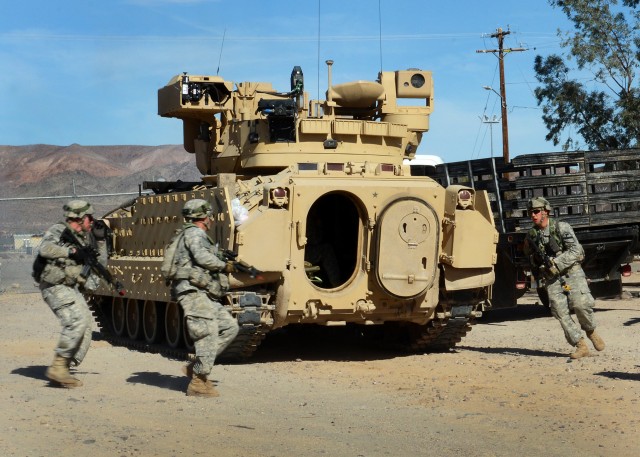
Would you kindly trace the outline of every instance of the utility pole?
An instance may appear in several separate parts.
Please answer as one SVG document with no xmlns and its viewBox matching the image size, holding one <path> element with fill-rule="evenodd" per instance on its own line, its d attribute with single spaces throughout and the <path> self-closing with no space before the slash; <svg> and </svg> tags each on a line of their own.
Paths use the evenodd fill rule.
<svg viewBox="0 0 640 457">
<path fill-rule="evenodd" d="M 494 150 L 493 147 L 493 124 L 498 123 L 497 117 L 494 114 L 491 119 L 486 115 L 482 115 L 484 116 L 480 117 L 481 122 L 485 124 L 489 124 L 490 132 L 490 148 L 491 158 L 493 158 L 494 154 L 493 155 Z"/>
<path fill-rule="evenodd" d="M 500 93 L 498 94 L 501 98 L 502 128 L 503 158 L 505 163 L 509 163 L 510 160 L 509 155 L 508 131 L 507 109 L 504 70 L 504 55 L 510 52 L 525 51 L 525 48 L 509 48 L 505 49 L 503 45 L 505 36 L 511 33 L 508 29 L 506 32 L 499 27 L 496 32 L 490 35 L 491 38 L 498 38 L 498 49 L 486 50 L 477 50 L 476 53 L 491 53 L 497 56 L 499 60 Z M 489 91 L 494 89 L 488 88 Z"/>
</svg>

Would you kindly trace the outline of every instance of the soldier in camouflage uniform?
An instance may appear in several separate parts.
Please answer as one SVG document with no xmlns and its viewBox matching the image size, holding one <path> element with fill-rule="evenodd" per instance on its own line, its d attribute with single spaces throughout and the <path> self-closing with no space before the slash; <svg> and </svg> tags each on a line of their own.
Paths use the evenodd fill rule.
<svg viewBox="0 0 640 457">
<path fill-rule="evenodd" d="M 184 311 L 187 329 L 195 345 L 196 361 L 190 364 L 182 371 L 192 378 L 186 392 L 187 396 L 217 397 L 219 394 L 208 379 L 216 358 L 237 336 L 239 329 L 236 319 L 218 302 L 228 288 L 228 278 L 225 273 L 235 271 L 232 262 L 227 262 L 219 258 L 217 249 L 207 232 L 211 227 L 212 208 L 209 202 L 201 199 L 195 199 L 186 202 L 182 211 L 185 221 L 183 228 L 183 242 L 179 243 L 175 250 L 174 259 L 177 268 L 171 284 L 172 294 Z"/>
<path fill-rule="evenodd" d="M 569 357 L 576 359 L 589 355 L 589 350 L 582 333 L 584 331 L 597 351 L 604 351 L 605 343 L 597 333 L 594 315 L 594 299 L 590 292 L 585 274 L 580 265 L 584 258 L 584 251 L 577 239 L 572 228 L 568 223 L 554 220 L 549 217 L 551 206 L 544 197 L 534 197 L 528 201 L 528 212 L 535 226 L 528 232 L 525 242 L 525 254 L 529 257 L 533 272 L 540 285 L 546 289 L 552 314 L 561 324 L 568 342 L 577 349 Z M 579 321 L 579 327 L 570 315 L 572 309 Z"/>
<path fill-rule="evenodd" d="M 81 290 L 94 290 L 99 285 L 99 278 L 85 267 L 85 263 L 89 256 L 97 254 L 100 262 L 106 265 L 107 251 L 104 231 L 93 233 L 93 210 L 91 205 L 83 200 L 72 200 L 63 206 L 65 220 L 50 227 L 44 235 L 38 254 L 44 260 L 45 264 L 39 279 L 39 287 L 44 300 L 61 322 L 62 329 L 52 365 L 46 370 L 46 376 L 52 381 L 64 387 L 72 388 L 81 386 L 82 382 L 70 374 L 69 368 L 72 364 L 76 366 L 82 362 L 90 346 L 92 331 L 91 325 L 92 316 Z M 85 248 L 79 248 L 60 239 L 65 229 L 69 230 Z"/>
</svg>

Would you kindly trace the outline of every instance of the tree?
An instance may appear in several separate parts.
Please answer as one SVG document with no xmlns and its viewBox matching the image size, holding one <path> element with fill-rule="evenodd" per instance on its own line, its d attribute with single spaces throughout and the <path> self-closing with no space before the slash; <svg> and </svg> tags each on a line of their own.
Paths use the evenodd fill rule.
<svg viewBox="0 0 640 457">
<path fill-rule="evenodd" d="M 566 51 L 563 57 L 555 54 L 547 57 L 536 56 L 534 66 L 536 78 L 541 85 L 534 90 L 536 98 L 543 111 L 543 119 L 548 131 L 546 138 L 556 145 L 560 143 L 562 132 L 575 130 L 582 139 L 587 149 L 616 149 L 640 146 L 640 88 L 636 79 L 636 75 L 640 62 L 640 0 L 624 0 L 620 3 L 616 0 L 548 0 L 551 6 L 561 9 L 574 26 L 573 32 L 557 32 L 562 39 L 561 45 Z M 579 140 L 570 138 L 562 144 L 563 150 L 578 149 L 581 145 Z M 575 68 L 570 68 L 566 62 L 574 60 Z M 577 70 L 578 76 L 571 77 Z"/>
</svg>

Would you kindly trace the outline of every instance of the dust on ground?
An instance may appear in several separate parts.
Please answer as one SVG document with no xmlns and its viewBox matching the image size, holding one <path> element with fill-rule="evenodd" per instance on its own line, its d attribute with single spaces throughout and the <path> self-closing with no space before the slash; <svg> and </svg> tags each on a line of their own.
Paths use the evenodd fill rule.
<svg viewBox="0 0 640 457">
<path fill-rule="evenodd" d="M 559 325 L 542 306 L 529 305 L 486 313 L 454 351 L 444 354 L 407 355 L 376 349 L 332 328 L 290 328 L 270 335 L 249 363 L 216 366 L 212 375 L 222 396 L 215 399 L 195 399 L 184 395 L 188 381 L 181 373 L 182 362 L 154 354 L 133 352 L 97 339 L 76 374 L 86 385 L 76 389 L 51 388 L 44 375 L 59 333 L 58 323 L 24 273 L 31 271 L 28 265 L 0 295 L 3 317 L 0 324 L 0 410 L 0 454 L 7 457 L 68 455 L 115 456 L 403 456 L 407 455 L 472 456 L 636 456 L 640 449 L 640 272 L 627 279 L 625 299 L 596 301 L 596 317 L 607 346 L 605 351 L 577 361 L 568 361 L 569 350 Z M 3 283 L 7 276 L 6 263 L 3 259 Z"/>
</svg>

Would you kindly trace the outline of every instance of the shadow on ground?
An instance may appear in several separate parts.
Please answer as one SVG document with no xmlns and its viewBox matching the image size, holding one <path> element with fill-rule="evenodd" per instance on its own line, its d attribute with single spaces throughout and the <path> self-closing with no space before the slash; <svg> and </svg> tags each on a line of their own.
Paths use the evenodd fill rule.
<svg viewBox="0 0 640 457">
<path fill-rule="evenodd" d="M 291 325 L 269 333 L 256 352 L 246 363 L 259 363 L 302 360 L 309 361 L 360 361 L 381 360 L 410 355 L 408 352 L 381 347 L 380 342 L 362 334 L 360 326 L 352 326 L 328 327 L 316 325 Z"/>
<path fill-rule="evenodd" d="M 520 305 L 515 307 L 498 309 L 485 311 L 482 317 L 476 320 L 476 325 L 481 324 L 490 324 L 511 321 L 519 321 L 550 317 L 551 314 L 548 308 L 540 305 Z"/>
<path fill-rule="evenodd" d="M 593 373 L 596 375 L 601 376 L 612 379 L 627 380 L 636 381 L 640 381 L 640 372 L 634 373 L 617 372 L 609 371 L 602 371 L 604 372 Z"/>
<path fill-rule="evenodd" d="M 34 379 L 38 380 L 49 381 L 47 377 L 46 379 L 45 373 L 47 366 L 34 365 L 36 366 L 32 366 L 17 368 L 11 371 L 11 374 L 15 374 Z"/>
<path fill-rule="evenodd" d="M 510 347 L 485 347 L 487 348 L 464 346 L 457 346 L 456 349 L 460 351 L 470 351 L 491 354 L 499 354 L 521 356 L 549 357 L 564 358 L 568 358 L 568 354 L 550 351 Z"/>
<path fill-rule="evenodd" d="M 632 318 L 622 324 L 625 326 L 629 326 L 633 325 L 640 324 L 640 317 L 636 318 Z"/>
<path fill-rule="evenodd" d="M 129 383 L 136 384 L 142 384 L 175 391 L 185 391 L 190 380 L 185 376 L 179 376 L 163 374 L 158 372 L 137 372 L 125 380 Z"/>
</svg>

